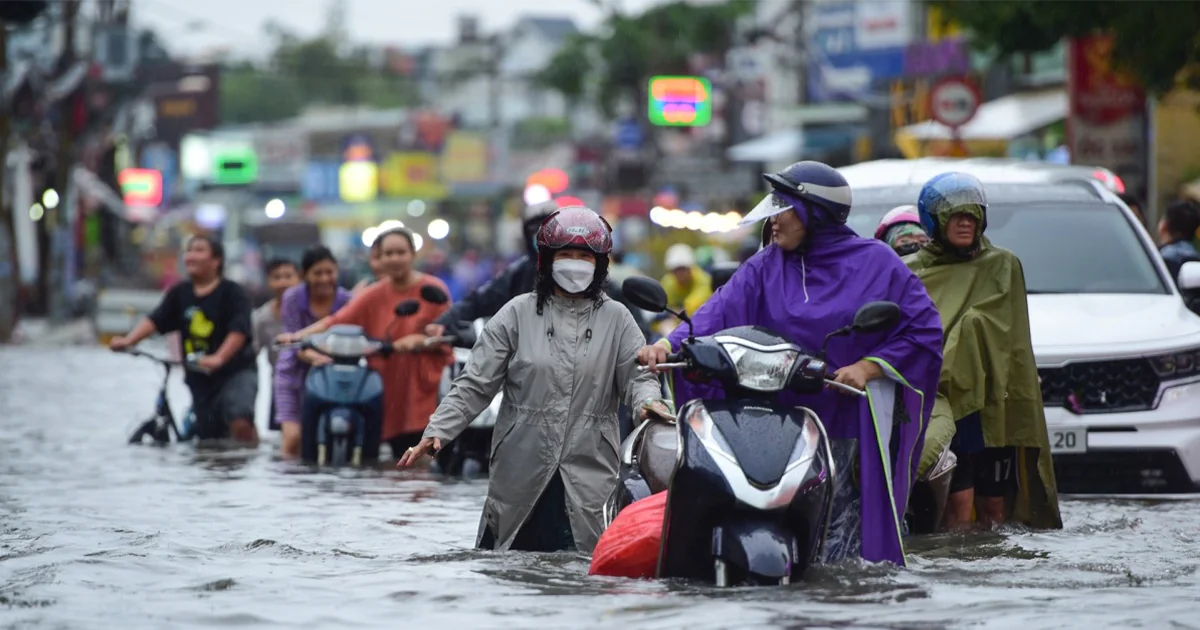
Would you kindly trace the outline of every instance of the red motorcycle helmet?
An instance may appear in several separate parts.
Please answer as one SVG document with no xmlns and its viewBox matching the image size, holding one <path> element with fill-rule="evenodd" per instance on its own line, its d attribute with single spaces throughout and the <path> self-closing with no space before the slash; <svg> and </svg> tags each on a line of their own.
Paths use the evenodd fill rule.
<svg viewBox="0 0 1200 630">
<path fill-rule="evenodd" d="M 568 206 L 558 210 L 546 218 L 538 232 L 536 239 L 538 249 L 556 250 L 566 248 L 574 248 L 585 249 L 599 256 L 607 256 L 612 251 L 612 229 L 605 219 L 592 210 L 583 206 Z"/>
</svg>

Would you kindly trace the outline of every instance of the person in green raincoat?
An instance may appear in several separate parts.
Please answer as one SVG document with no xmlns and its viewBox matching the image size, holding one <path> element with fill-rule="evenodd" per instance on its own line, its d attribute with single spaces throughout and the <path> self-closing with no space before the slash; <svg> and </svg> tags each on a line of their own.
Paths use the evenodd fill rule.
<svg viewBox="0 0 1200 630">
<path fill-rule="evenodd" d="M 970 525 L 973 510 L 982 524 L 1000 524 L 1012 518 L 1030 527 L 1056 529 L 1062 527 L 1042 399 L 1030 334 L 1025 283 L 1021 262 L 1012 252 L 992 245 L 984 235 L 987 225 L 987 202 L 984 188 L 977 178 L 963 173 L 944 173 L 929 180 L 919 193 L 918 208 L 920 219 L 932 241 L 903 260 L 921 280 L 939 311 L 944 330 L 942 378 L 925 438 L 920 471 L 931 465 L 948 443 L 958 459 L 943 525 L 950 530 Z"/>
</svg>

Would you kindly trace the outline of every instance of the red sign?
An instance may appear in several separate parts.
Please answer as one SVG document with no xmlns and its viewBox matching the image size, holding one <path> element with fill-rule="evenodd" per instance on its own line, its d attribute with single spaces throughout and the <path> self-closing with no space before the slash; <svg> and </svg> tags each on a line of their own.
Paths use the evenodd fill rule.
<svg viewBox="0 0 1200 630">
<path fill-rule="evenodd" d="M 966 78 L 950 77 L 940 81 L 931 88 L 929 93 L 930 103 L 930 112 L 934 120 L 952 129 L 960 127 L 969 122 L 975 115 L 982 101 L 981 95 L 977 87 Z"/>
<path fill-rule="evenodd" d="M 1070 40 L 1068 82 L 1071 99 L 1071 114 L 1084 122 L 1093 125 L 1105 125 L 1120 121 L 1143 110 L 1145 102 L 1145 96 L 1142 88 L 1134 77 L 1126 72 L 1117 70 L 1112 63 L 1113 37 L 1101 35 Z"/>
<path fill-rule="evenodd" d="M 123 200 L 129 206 L 139 206 L 156 207 L 161 203 L 163 193 L 161 172 L 151 169 L 142 169 L 128 168 L 121 171 L 118 175 L 118 182 L 123 194 Z"/>
</svg>

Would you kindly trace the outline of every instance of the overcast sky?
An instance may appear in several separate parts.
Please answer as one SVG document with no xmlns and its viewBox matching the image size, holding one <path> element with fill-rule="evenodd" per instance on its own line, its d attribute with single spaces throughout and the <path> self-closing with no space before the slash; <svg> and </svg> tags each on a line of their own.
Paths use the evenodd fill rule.
<svg viewBox="0 0 1200 630">
<path fill-rule="evenodd" d="M 302 34 L 315 34 L 323 26 L 330 0 L 134 0 L 133 21 L 155 28 L 172 53 L 196 53 L 215 46 L 228 46 L 238 53 L 257 57 L 266 50 L 261 27 L 267 21 L 273 19 Z M 362 42 L 414 45 L 450 42 L 456 33 L 457 15 L 478 14 L 484 32 L 506 28 L 521 14 L 570 16 L 580 28 L 587 29 L 599 24 L 605 13 L 590 0 L 346 0 L 348 7 L 348 29 L 353 39 Z M 616 4 L 624 11 L 637 12 L 664 0 L 602 0 L 609 5 Z"/>
</svg>

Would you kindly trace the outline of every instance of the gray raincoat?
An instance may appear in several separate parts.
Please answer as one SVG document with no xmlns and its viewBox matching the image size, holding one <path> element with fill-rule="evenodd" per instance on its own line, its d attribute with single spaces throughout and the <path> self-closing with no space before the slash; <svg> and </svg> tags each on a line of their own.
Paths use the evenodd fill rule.
<svg viewBox="0 0 1200 630">
<path fill-rule="evenodd" d="M 590 553 L 602 532 L 602 505 L 617 482 L 619 460 L 618 405 L 623 400 L 635 411 L 644 403 L 662 397 L 658 382 L 652 374 L 637 372 L 636 352 L 646 341 L 627 308 L 603 295 L 599 307 L 592 300 L 550 297 L 539 317 L 535 293 L 515 297 L 489 320 L 472 351 L 465 372 L 457 378 L 429 422 L 424 438 L 453 439 L 504 389 L 491 446 L 490 484 L 479 531 L 478 545 L 488 527 L 495 537 L 497 550 L 507 550 L 557 470 L 561 473 L 569 519 L 577 549 Z"/>
</svg>

